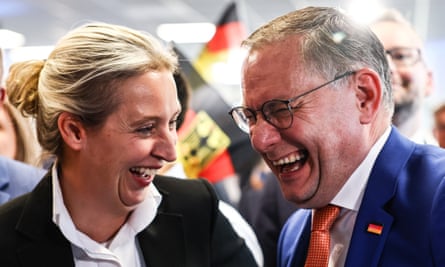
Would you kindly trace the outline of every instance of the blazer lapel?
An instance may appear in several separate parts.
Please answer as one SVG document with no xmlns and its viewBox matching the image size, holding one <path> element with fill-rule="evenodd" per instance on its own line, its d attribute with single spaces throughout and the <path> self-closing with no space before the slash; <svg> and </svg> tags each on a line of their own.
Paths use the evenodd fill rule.
<svg viewBox="0 0 445 267">
<path fill-rule="evenodd" d="M 180 214 L 174 214 L 163 212 L 162 203 L 157 215 L 152 223 L 144 230 L 138 234 L 138 239 L 143 255 L 147 267 L 163 267 L 167 266 L 172 267 L 182 267 L 186 261 L 185 241 L 186 235 L 184 232 L 182 217 Z"/>
<path fill-rule="evenodd" d="M 296 245 L 295 254 L 295 256 L 293 257 L 291 266 L 297 267 L 298 266 L 304 266 L 306 259 L 309 246 L 311 231 L 311 221 L 312 221 L 311 217 L 311 212 L 310 210 L 306 213 L 307 215 L 304 224 L 305 225 L 297 240 L 299 240 Z"/>
<path fill-rule="evenodd" d="M 382 208 L 377 206 L 365 208 L 362 205 L 361 209 L 370 209 L 359 213 L 355 225 L 346 261 L 345 266 L 377 266 L 387 237 L 393 221 L 393 217 L 389 214 L 385 212 Z"/>
<path fill-rule="evenodd" d="M 368 183 L 356 221 L 353 232 L 346 260 L 345 266 L 377 266 L 389 232 L 393 222 L 393 216 L 385 210 L 385 205 L 390 201 L 394 194 L 397 184 L 397 178 L 401 170 L 408 160 L 414 148 L 414 144 L 404 141 L 398 132 L 393 128 L 386 144 L 377 158 L 368 181 Z"/>
<path fill-rule="evenodd" d="M 70 244 L 63 236 L 59 229 L 52 221 L 52 203 L 51 176 L 47 174 L 32 192 L 28 199 L 20 220 L 17 224 L 16 229 L 24 235 L 30 242 L 24 242 L 24 245 L 17 251 L 18 255 L 24 266 L 70 266 L 74 267 L 74 262 Z"/>
<path fill-rule="evenodd" d="M 311 210 L 307 209 L 300 209 L 291 215 L 282 229 L 280 235 L 278 242 L 278 247 L 277 251 L 278 255 L 277 260 L 277 266 L 284 267 L 295 267 L 304 266 L 305 261 L 309 244 L 311 225 Z"/>
<path fill-rule="evenodd" d="M 24 247 L 18 251 L 18 256 L 23 266 L 59 266 L 74 267 L 74 261 L 73 256 L 71 250 L 70 244 L 64 240 L 60 240 L 59 245 L 51 244 L 49 242 L 39 241 L 30 244 Z"/>
</svg>

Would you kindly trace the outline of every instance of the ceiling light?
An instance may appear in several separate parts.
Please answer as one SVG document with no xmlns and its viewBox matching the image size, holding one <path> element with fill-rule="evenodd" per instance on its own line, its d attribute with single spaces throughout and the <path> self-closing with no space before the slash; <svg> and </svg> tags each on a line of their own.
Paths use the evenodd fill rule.
<svg viewBox="0 0 445 267">
<path fill-rule="evenodd" d="M 25 37 L 21 34 L 10 30 L 4 29 L 0 29 L 0 47 L 4 49 L 19 47 L 24 45 L 25 41 Z"/>
<path fill-rule="evenodd" d="M 158 26 L 156 31 L 158 36 L 162 39 L 167 42 L 184 43 L 205 43 L 209 41 L 213 36 L 215 32 L 215 25 L 211 23 L 176 23 L 172 24 L 162 24 Z"/>
<path fill-rule="evenodd" d="M 34 59 L 46 59 L 53 49 L 55 47 L 51 46 L 25 46 L 23 47 L 18 47 L 11 49 L 8 50 L 11 62 L 16 62 Z"/>
<path fill-rule="evenodd" d="M 381 13 L 383 9 L 383 5 L 378 2 L 380 1 L 368 2 L 364 3 L 360 2 L 352 2 L 351 0 L 351 3 L 347 9 L 349 14 L 358 22 L 362 24 L 368 24 L 372 21 L 377 17 L 377 15 Z"/>
</svg>

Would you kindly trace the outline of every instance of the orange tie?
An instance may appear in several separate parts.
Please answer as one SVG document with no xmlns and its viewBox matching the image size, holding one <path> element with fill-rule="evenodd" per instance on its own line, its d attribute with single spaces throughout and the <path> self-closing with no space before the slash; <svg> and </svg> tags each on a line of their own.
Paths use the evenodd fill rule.
<svg viewBox="0 0 445 267">
<path fill-rule="evenodd" d="M 330 235 L 329 231 L 333 223 L 339 214 L 341 208 L 337 206 L 329 205 L 315 211 L 313 219 L 310 241 L 308 253 L 306 260 L 305 267 L 327 267 L 329 262 L 330 242 Z"/>
</svg>

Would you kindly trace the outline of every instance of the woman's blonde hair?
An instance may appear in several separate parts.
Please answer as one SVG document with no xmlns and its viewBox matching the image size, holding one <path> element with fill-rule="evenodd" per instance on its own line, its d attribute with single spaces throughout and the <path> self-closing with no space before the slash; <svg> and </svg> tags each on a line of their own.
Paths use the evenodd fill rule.
<svg viewBox="0 0 445 267">
<path fill-rule="evenodd" d="M 78 117 L 86 127 L 100 127 L 108 116 L 116 109 L 120 102 L 120 97 L 116 89 L 120 82 L 137 75 L 150 71 L 168 70 L 173 73 L 177 66 L 177 60 L 172 51 L 170 51 L 151 35 L 122 26 L 103 23 L 90 23 L 79 27 L 70 32 L 59 41 L 47 60 L 39 60 L 27 61 L 13 64 L 10 68 L 7 84 L 7 94 L 11 103 L 17 107 L 24 115 L 36 116 L 37 138 L 45 153 L 52 155 L 61 156 L 63 141 L 57 125 L 58 116 L 63 112 L 68 112 Z"/>
</svg>

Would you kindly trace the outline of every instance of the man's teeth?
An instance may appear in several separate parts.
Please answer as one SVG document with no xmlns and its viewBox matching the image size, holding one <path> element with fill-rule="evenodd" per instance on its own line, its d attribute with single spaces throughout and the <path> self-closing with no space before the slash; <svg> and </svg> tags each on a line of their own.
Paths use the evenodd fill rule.
<svg viewBox="0 0 445 267">
<path fill-rule="evenodd" d="M 304 154 L 293 154 L 289 156 L 281 159 L 277 161 L 273 161 L 273 165 L 276 166 L 286 164 L 293 163 L 304 158 Z"/>
<path fill-rule="evenodd" d="M 130 171 L 142 177 L 147 178 L 156 174 L 156 170 L 154 169 L 138 167 L 134 167 L 130 169 Z"/>
</svg>

